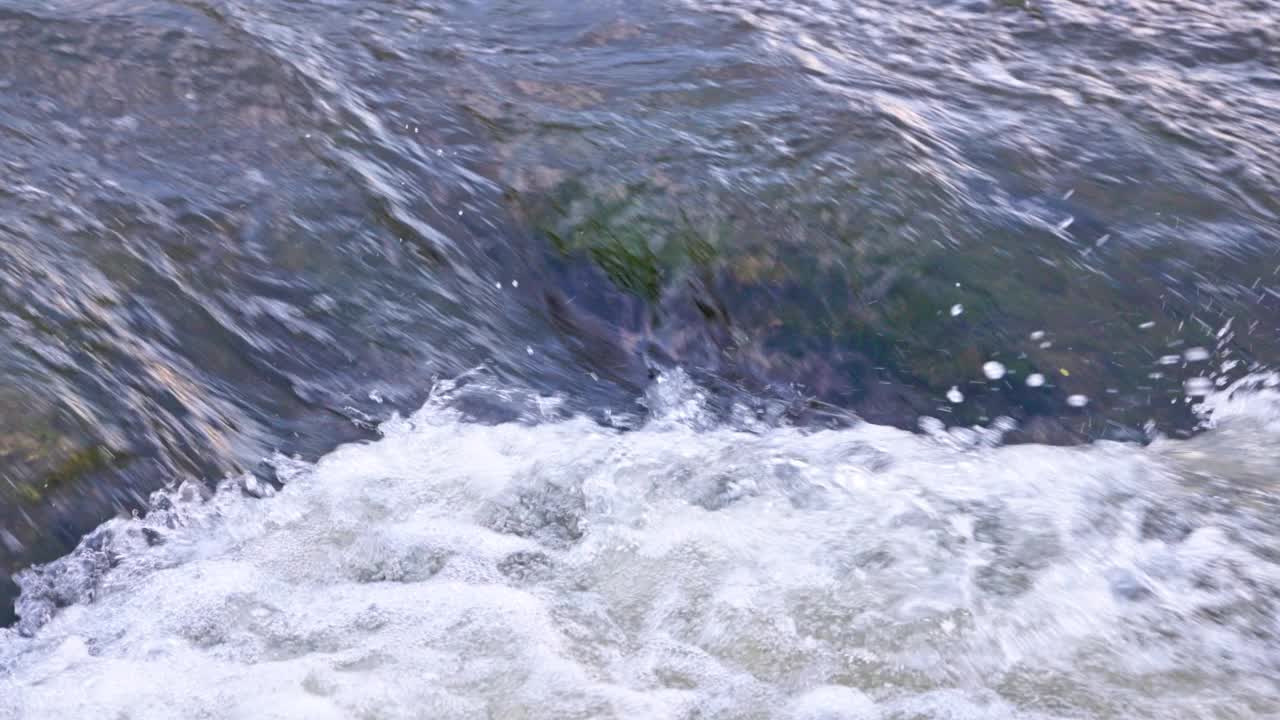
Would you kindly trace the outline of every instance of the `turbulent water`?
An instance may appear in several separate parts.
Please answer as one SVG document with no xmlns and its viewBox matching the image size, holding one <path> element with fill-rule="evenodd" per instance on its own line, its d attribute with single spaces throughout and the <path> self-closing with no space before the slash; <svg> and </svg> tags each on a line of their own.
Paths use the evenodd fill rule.
<svg viewBox="0 0 1280 720">
<path fill-rule="evenodd" d="M 1280 512 L 1276 368 L 1280 363 L 1280 15 L 1276 0 L 633 0 L 0 0 L 0 719 L 18 718 L 939 718 L 1258 718 L 1280 716 Z"/>
<path fill-rule="evenodd" d="M 113 520 L 70 557 L 23 580 L 26 626 L 0 634 L 0 717 L 101 718 L 901 718 L 1264 718 L 1280 714 L 1280 506 L 1276 499 L 1274 446 L 1280 439 L 1278 377 L 1256 378 L 1214 399 L 1214 429 L 1193 441 L 1159 441 L 1144 449 L 1103 442 L 1087 447 L 995 446 L 999 433 L 943 432 L 922 436 L 877 426 L 813 432 L 767 426 L 746 410 L 729 425 L 707 418 L 704 392 L 677 373 L 659 378 L 645 400 L 652 413 L 644 427 L 624 432 L 581 417 L 559 417 L 554 400 L 501 392 L 480 382 L 442 383 L 422 411 L 384 425 L 382 440 L 340 448 L 314 464 L 275 458 L 285 489 L 259 501 L 250 478 L 229 481 L 211 499 L 191 485 L 160 494 L 146 520 Z M 454 405 L 474 394 L 502 398 L 523 420 L 492 425 L 463 421 Z M 67 601 L 76 601 L 31 637 L 22 637 Z"/>
</svg>

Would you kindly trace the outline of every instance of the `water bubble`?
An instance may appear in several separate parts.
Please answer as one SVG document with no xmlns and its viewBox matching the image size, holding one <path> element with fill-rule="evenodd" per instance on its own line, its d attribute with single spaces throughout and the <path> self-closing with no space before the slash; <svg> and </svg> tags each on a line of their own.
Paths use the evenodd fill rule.
<svg viewBox="0 0 1280 720">
<path fill-rule="evenodd" d="M 1163 365 L 1170 365 L 1177 364 L 1181 359 L 1181 357 L 1177 355 L 1164 355 L 1157 360 L 1158 364 Z"/>
<path fill-rule="evenodd" d="M 1154 327 L 1156 323 L 1153 321 L 1147 321 L 1140 324 L 1139 327 L 1141 329 L 1150 329 Z"/>
<path fill-rule="evenodd" d="M 960 304 L 956 304 L 951 307 L 950 312 L 950 316 L 955 317 L 961 315 L 964 311 L 964 307 Z"/>
<path fill-rule="evenodd" d="M 1081 408 L 1087 405 L 1089 401 L 1087 396 L 1080 394 L 1074 394 L 1069 396 L 1066 401 L 1068 405 L 1072 407 Z"/>
<path fill-rule="evenodd" d="M 256 498 L 263 498 L 271 496 L 275 494 L 275 489 L 269 484 L 259 480 L 253 474 L 246 474 L 240 478 L 239 483 L 242 490 L 246 494 Z"/>
<path fill-rule="evenodd" d="M 1033 341 L 1038 341 L 1043 339 L 1046 335 L 1045 331 L 1041 330 L 1031 332 L 1029 337 Z"/>
<path fill-rule="evenodd" d="M 947 400 L 954 404 L 958 404 L 964 401 L 964 396 L 957 386 L 952 386 L 946 394 Z"/>
<path fill-rule="evenodd" d="M 930 436 L 937 436 L 946 432 L 946 428 L 945 423 L 936 418 L 928 416 L 922 416 L 918 421 L 918 425 L 921 431 Z"/>
<path fill-rule="evenodd" d="M 1005 366 L 1001 363 L 997 361 L 988 361 L 982 366 L 982 370 L 985 376 L 991 380 L 998 380 L 1005 376 L 1006 370 Z"/>
<path fill-rule="evenodd" d="M 1027 386 L 1032 387 L 1040 387 L 1044 385 L 1045 381 L 1044 375 L 1037 373 L 1033 373 L 1028 375 L 1025 381 Z"/>
</svg>

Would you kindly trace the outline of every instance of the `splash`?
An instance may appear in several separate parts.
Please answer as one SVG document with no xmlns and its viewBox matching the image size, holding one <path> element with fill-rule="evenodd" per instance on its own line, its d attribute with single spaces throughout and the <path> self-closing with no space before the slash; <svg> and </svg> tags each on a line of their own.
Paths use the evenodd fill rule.
<svg viewBox="0 0 1280 720">
<path fill-rule="evenodd" d="M 913 434 L 871 425 L 820 431 L 770 426 L 744 411 L 737 420 L 712 419 L 702 390 L 678 372 L 656 382 L 645 399 L 651 419 L 624 430 L 560 412 L 554 400 L 471 384 L 520 408 L 517 419 L 497 424 L 468 423 L 457 408 L 460 384 L 442 383 L 421 411 L 385 424 L 380 441 L 342 447 L 313 464 L 275 457 L 279 493 L 248 477 L 228 480 L 212 495 L 188 484 L 156 494 L 148 516 L 110 521 L 65 560 L 23 574 L 22 626 L 0 632 L 0 717 L 5 718 L 861 718 L 1141 718 L 1262 717 L 1276 712 L 1279 514 L 1267 478 L 1274 477 L 1280 400 L 1266 378 L 1209 397 L 1212 428 L 1192 442 L 1158 440 L 1146 448 L 1104 442 L 1073 448 L 955 442 L 954 433 Z"/>
</svg>

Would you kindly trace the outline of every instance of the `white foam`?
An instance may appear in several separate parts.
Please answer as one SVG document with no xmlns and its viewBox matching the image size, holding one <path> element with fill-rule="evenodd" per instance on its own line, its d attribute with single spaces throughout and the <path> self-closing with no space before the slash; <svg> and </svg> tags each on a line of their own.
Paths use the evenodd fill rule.
<svg viewBox="0 0 1280 720">
<path fill-rule="evenodd" d="M 414 417 L 389 423 L 380 441 L 340 448 L 313 465 L 276 458 L 286 489 L 267 499 L 249 497 L 236 480 L 208 499 L 190 487 L 169 492 L 146 520 L 114 520 L 74 556 L 65 577 L 46 569 L 23 576 L 33 600 L 66 577 L 87 599 L 62 610 L 28 601 L 25 611 L 48 610 L 53 618 L 30 637 L 0 633 L 0 718 L 579 718 L 1011 718 L 1264 716 L 1278 710 L 1270 682 L 1280 667 L 1270 595 L 1280 584 L 1274 557 L 1253 552 L 1275 538 L 1276 513 L 1259 500 L 1221 507 L 1222 489 L 1205 493 L 1203 446 L 1162 440 L 1147 448 L 1109 443 L 1077 448 L 968 446 L 870 425 L 837 431 L 715 426 L 696 387 L 679 375 L 656 384 L 646 401 L 656 417 L 640 430 L 622 433 L 579 418 L 487 426 L 460 422 L 443 392 Z M 1240 445 L 1215 452 L 1257 455 L 1264 439 L 1274 478 L 1274 435 L 1235 399 L 1222 397 L 1206 439 Z M 1247 435 L 1231 435 L 1239 418 L 1250 418 Z"/>
</svg>

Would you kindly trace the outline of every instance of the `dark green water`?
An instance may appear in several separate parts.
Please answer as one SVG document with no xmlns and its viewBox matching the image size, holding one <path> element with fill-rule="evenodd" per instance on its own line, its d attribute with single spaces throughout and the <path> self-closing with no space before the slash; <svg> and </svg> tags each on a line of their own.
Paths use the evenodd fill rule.
<svg viewBox="0 0 1280 720">
<path fill-rule="evenodd" d="M 1185 380 L 1227 381 L 1280 356 L 1280 7 L 1273 2 L 701 2 L 141 0 L 0 2 L 0 596 L 8 606 L 13 570 L 63 554 L 106 516 L 139 508 L 148 492 L 169 483 L 253 470 L 274 450 L 313 457 L 420 403 L 431 381 L 485 363 L 507 384 L 569 397 L 569 411 L 634 413 L 652 368 L 682 365 L 723 398 L 751 398 L 765 415 L 805 423 L 848 422 L 852 416 L 912 428 L 923 415 L 966 426 L 1008 415 L 1023 423 L 1017 439 L 1058 443 L 1193 431 Z M 470 409 L 480 421 L 508 417 L 499 401 Z M 990 360 L 1007 369 L 997 381 L 983 375 Z"/>
</svg>

